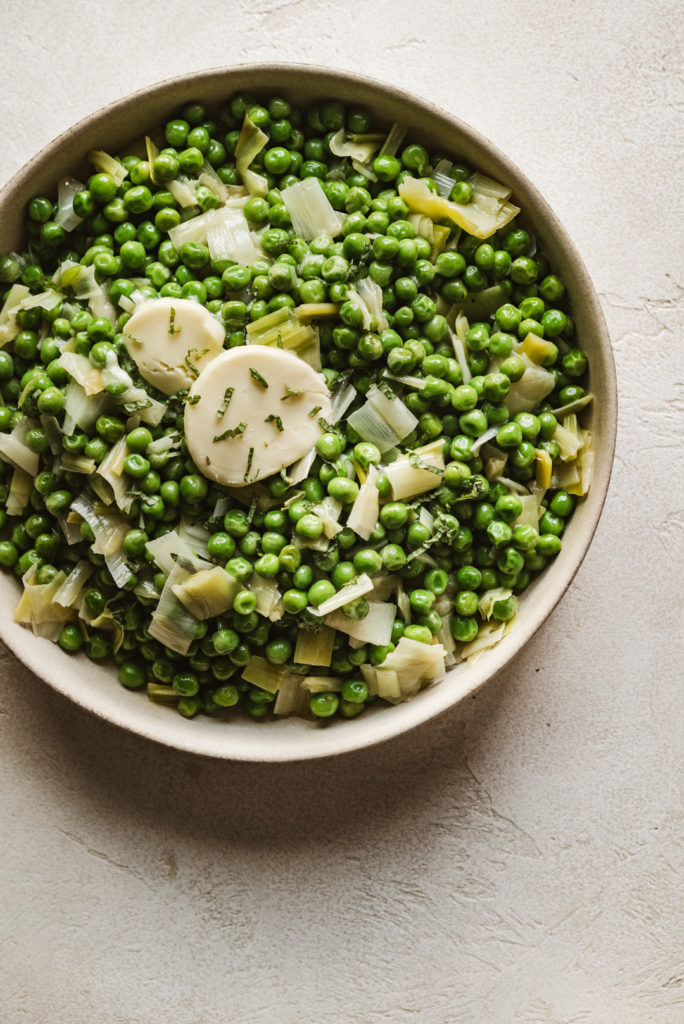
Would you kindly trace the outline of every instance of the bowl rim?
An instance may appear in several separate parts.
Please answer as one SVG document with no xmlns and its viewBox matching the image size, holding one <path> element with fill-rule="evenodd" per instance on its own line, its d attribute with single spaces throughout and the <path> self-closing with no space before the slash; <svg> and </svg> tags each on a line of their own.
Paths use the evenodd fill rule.
<svg viewBox="0 0 684 1024">
<path fill-rule="evenodd" d="M 80 160 L 86 152 L 85 141 L 114 119 L 125 117 L 133 104 L 136 124 L 143 120 L 143 108 L 164 106 L 168 95 L 176 95 L 168 109 L 197 96 L 201 98 L 225 83 L 224 96 L 238 88 L 240 80 L 257 80 L 250 88 L 259 94 L 281 82 L 280 92 L 297 92 L 298 84 L 313 77 L 319 95 L 364 94 L 364 104 L 406 109 L 454 132 L 454 149 L 477 152 L 480 162 L 498 168 L 518 196 L 527 219 L 544 224 L 541 233 L 554 251 L 554 267 L 560 262 L 575 282 L 570 290 L 575 299 L 581 294 L 582 315 L 593 327 L 592 365 L 603 381 L 600 415 L 601 439 L 590 491 L 571 520 L 574 544 L 564 547 L 555 564 L 561 564 L 563 572 L 544 573 L 530 588 L 536 595 L 534 607 L 523 597 L 526 614 L 519 617 L 513 630 L 481 659 L 465 668 L 451 670 L 442 681 L 425 689 L 413 700 L 389 708 L 375 709 L 352 721 L 322 724 L 286 718 L 264 724 L 262 733 L 252 721 L 244 732 L 233 727 L 233 723 L 208 719 L 189 721 L 121 687 L 112 672 L 90 662 L 84 655 L 54 657 L 55 645 L 32 635 L 13 621 L 17 581 L 3 576 L 0 583 L 0 638 L 31 671 L 59 693 L 112 724 L 150 740 L 187 752 L 225 760 L 284 763 L 341 755 L 390 740 L 442 714 L 498 676 L 538 630 L 563 597 L 585 557 L 597 527 L 610 482 L 617 431 L 617 384 L 611 343 L 598 297 L 580 254 L 558 218 L 531 180 L 491 141 L 466 122 L 429 101 L 371 77 L 327 67 L 290 63 L 271 64 L 246 62 L 165 79 L 135 91 L 91 113 L 53 139 L 11 177 L 0 191 L 0 211 L 10 223 L 7 231 L 20 230 L 30 181 L 48 175 L 50 166 L 67 145 L 74 146 Z M 113 685 L 99 688 L 92 682 L 104 675 Z M 75 661 L 84 663 L 81 672 L 68 671 Z"/>
</svg>

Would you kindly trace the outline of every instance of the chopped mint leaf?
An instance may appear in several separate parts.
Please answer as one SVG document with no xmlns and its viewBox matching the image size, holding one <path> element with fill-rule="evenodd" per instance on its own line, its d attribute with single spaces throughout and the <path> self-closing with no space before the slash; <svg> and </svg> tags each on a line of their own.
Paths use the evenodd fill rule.
<svg viewBox="0 0 684 1024">
<path fill-rule="evenodd" d="M 236 427 L 226 430 L 221 434 L 214 437 L 212 441 L 216 442 L 231 438 L 233 438 L 243 434 L 247 427 L 246 422 L 240 422 Z"/>
<path fill-rule="evenodd" d="M 230 403 L 234 391 L 234 387 L 228 387 L 225 392 L 223 401 L 221 407 L 217 410 L 216 417 L 217 419 L 221 419 L 225 413 Z"/>
</svg>

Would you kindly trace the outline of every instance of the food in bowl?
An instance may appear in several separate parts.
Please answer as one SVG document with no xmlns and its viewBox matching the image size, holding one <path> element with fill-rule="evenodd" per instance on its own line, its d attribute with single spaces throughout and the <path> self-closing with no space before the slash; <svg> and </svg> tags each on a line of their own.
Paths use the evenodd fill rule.
<svg viewBox="0 0 684 1024">
<path fill-rule="evenodd" d="M 56 196 L 36 196 L 28 206 L 27 251 L 1 257 L 0 452 L 4 474 L 0 563 L 24 582 L 15 619 L 69 651 L 117 664 L 120 683 L 176 708 L 183 715 L 309 715 L 353 719 L 373 702 L 401 703 L 499 641 L 515 624 L 519 597 L 560 551 L 566 523 L 591 484 L 593 449 L 580 415 L 589 402 L 587 356 L 575 334 L 569 297 L 503 184 L 357 107 L 332 100 L 303 110 L 284 98 L 238 94 L 211 113 L 199 102 L 187 104 L 159 129 L 116 154 L 90 152 L 91 176 L 59 181 Z"/>
</svg>

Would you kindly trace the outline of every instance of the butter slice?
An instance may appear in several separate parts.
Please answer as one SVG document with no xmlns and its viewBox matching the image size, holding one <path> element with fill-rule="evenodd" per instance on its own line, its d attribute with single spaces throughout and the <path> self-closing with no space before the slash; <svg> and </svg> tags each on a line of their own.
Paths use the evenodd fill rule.
<svg viewBox="0 0 684 1024">
<path fill-rule="evenodd" d="M 188 450 L 199 471 L 208 478 L 224 485 L 240 487 L 268 477 L 293 463 L 311 450 L 324 428 L 319 420 L 330 418 L 331 399 L 323 376 L 291 352 L 257 345 L 248 345 L 225 351 L 211 362 L 192 385 L 185 408 L 185 431 Z"/>
<path fill-rule="evenodd" d="M 141 304 L 124 327 L 124 339 L 127 350 L 145 380 L 167 396 L 190 387 L 204 368 L 223 351 L 225 332 L 220 323 L 200 303 L 187 299 L 161 298 Z"/>
</svg>

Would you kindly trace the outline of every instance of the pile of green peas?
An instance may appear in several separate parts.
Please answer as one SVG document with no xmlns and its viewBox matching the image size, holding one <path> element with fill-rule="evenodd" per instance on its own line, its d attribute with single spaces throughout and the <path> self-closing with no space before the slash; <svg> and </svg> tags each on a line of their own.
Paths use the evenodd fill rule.
<svg viewBox="0 0 684 1024">
<path fill-rule="evenodd" d="M 13 467 L 0 461 L 0 565 L 20 577 L 36 565 L 35 582 L 44 585 L 85 557 L 95 566 L 82 598 L 91 618 L 109 611 L 118 628 L 94 628 L 78 617 L 63 627 L 57 641 L 63 650 L 117 663 L 120 683 L 176 707 L 185 717 L 244 712 L 256 720 L 271 716 L 275 695 L 242 679 L 242 672 L 256 654 L 303 675 L 334 675 L 342 679 L 340 690 L 313 694 L 308 707 L 316 718 L 354 718 L 375 702 L 359 669 L 365 664 L 379 667 L 403 636 L 430 644 L 444 624 L 437 607 L 449 599 L 449 628 L 456 643 L 470 643 L 481 629 L 480 596 L 504 587 L 515 596 L 494 602 L 493 619 L 504 622 L 515 616 L 516 598 L 558 553 L 577 499 L 563 490 L 547 490 L 538 529 L 517 524 L 521 501 L 504 483 L 488 480 L 473 441 L 492 425 L 498 428 L 493 442 L 507 455 L 506 477 L 525 485 L 534 478 L 536 451 L 559 458 L 554 410 L 585 396 L 587 357 L 576 342 L 565 287 L 527 230 L 515 223 L 482 242 L 452 225 L 441 252 L 416 233 L 398 186 L 406 174 L 427 179 L 442 156 L 413 141 L 372 161 L 372 180 L 332 155 L 328 143 L 339 129 L 362 135 L 380 128 L 368 111 L 332 101 L 302 110 L 281 96 L 265 99 L 239 93 L 213 114 L 200 101 L 187 104 L 161 129 L 162 147 L 152 162 L 128 153 L 119 157 L 128 174 L 121 185 L 107 172 L 95 171 L 72 200 L 80 225 L 68 232 L 55 221 L 56 202 L 44 195 L 28 203 L 26 251 L 0 256 L 1 301 L 16 282 L 40 294 L 66 259 L 91 267 L 117 312 L 113 319 L 95 315 L 65 287 L 57 305 L 19 309 L 15 338 L 0 351 L 0 431 L 9 432 L 28 416 L 27 445 L 41 460 L 26 506 L 20 516 L 6 513 Z M 246 344 L 246 326 L 273 311 L 309 303 L 337 303 L 338 315 L 318 323 L 324 376 L 331 391 L 350 380 L 358 392 L 353 411 L 373 384 L 389 385 L 418 419 L 418 426 L 401 444 L 405 451 L 441 439 L 446 465 L 438 487 L 414 501 L 394 501 L 387 476 L 379 475 L 380 516 L 368 542 L 345 526 L 324 551 L 306 546 L 324 532 L 316 506 L 328 495 L 341 502 L 343 523 L 369 467 L 381 464 L 380 452 L 343 422 L 321 434 L 309 476 L 293 488 L 282 473 L 265 481 L 261 500 L 247 508 L 199 473 L 182 438 L 184 395 L 162 396 L 140 379 L 122 340 L 129 315 L 119 301 L 136 291 L 147 297 L 198 300 L 224 325 L 226 348 Z M 243 584 L 228 615 L 200 622 L 187 656 L 161 645 L 148 630 L 165 579 L 145 545 L 176 527 L 182 517 L 209 530 L 208 556 Z M 185 220 L 220 205 L 213 189 L 196 183 L 196 206 L 183 210 L 167 187 L 172 180 L 196 180 L 207 163 L 226 186 L 241 185 L 234 155 L 245 115 L 269 137 L 250 167 L 267 180 L 267 194 L 249 197 L 243 211 L 265 255 L 248 266 L 212 258 L 206 244 L 192 241 L 176 249 L 168 232 Z M 360 574 L 397 573 L 410 602 L 410 622 L 397 611 L 390 645 L 354 647 L 338 632 L 329 668 L 293 664 L 296 630 L 317 628 L 311 612 Z M 134 498 L 121 550 L 133 575 L 120 591 L 101 556 L 92 551 L 93 531 L 83 521 L 78 544 L 68 544 L 62 526 L 74 499 L 84 493 L 96 499 L 87 473 L 71 467 L 82 458 L 98 465 L 123 437 L 128 451 L 122 468 Z M 159 426 L 148 427 L 118 403 L 121 387 L 107 385 L 109 403 L 88 428 L 61 435 L 61 452 L 56 459 L 47 423 L 63 420 L 69 376 L 57 360 L 65 344 L 101 369 L 114 352 L 123 370 L 167 407 Z M 343 217 L 340 236 L 302 240 L 293 230 L 281 190 L 309 176 L 318 179 L 330 203 Z M 525 369 L 516 345 L 531 332 L 552 342 L 545 366 L 555 377 L 554 392 L 533 412 L 509 416 L 504 398 Z M 446 312 L 496 284 L 501 300 L 492 314 L 470 324 L 465 343 L 471 379 L 466 383 L 450 341 Z M 380 286 L 387 327 L 363 329 L 364 311 L 348 291 L 364 276 Z M 253 574 L 278 583 L 285 614 L 274 623 L 256 613 L 257 597 L 247 585 Z M 453 202 L 471 202 L 470 168 L 457 161 L 450 169 Z M 350 618 L 364 618 L 369 602 L 361 597 L 345 609 Z M 159 452 L 153 444 L 160 436 L 181 434 L 180 444 Z M 395 379 L 408 374 L 423 379 L 421 391 Z M 433 528 L 418 517 L 423 504 L 433 513 Z"/>
</svg>

